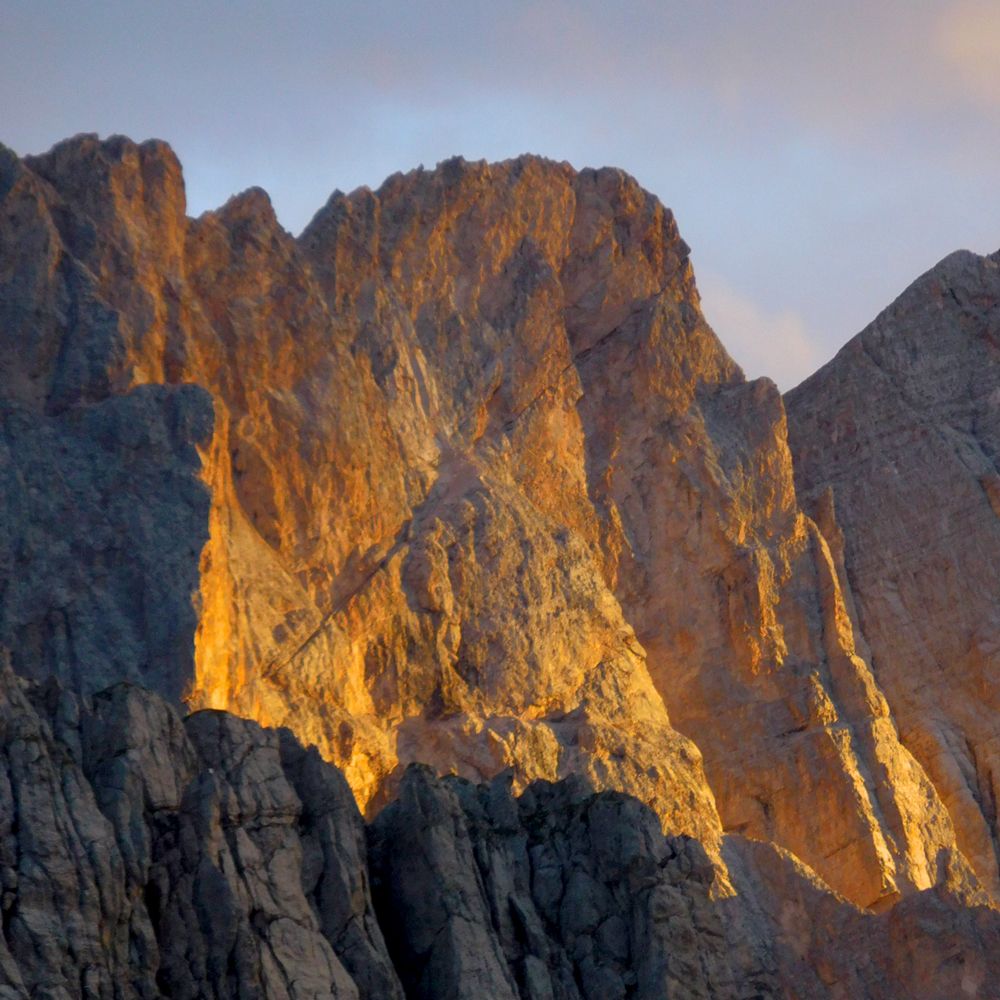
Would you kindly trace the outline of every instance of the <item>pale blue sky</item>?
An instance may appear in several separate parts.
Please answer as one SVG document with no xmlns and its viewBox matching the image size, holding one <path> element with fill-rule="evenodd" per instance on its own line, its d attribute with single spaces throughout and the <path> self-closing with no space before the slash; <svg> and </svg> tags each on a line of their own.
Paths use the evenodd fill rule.
<svg viewBox="0 0 1000 1000">
<path fill-rule="evenodd" d="M 1000 2 L 979 0 L 660 2 L 384 0 L 372 2 L 85 2 L 0 0 L 0 140 L 21 153 L 39 152 L 80 130 L 166 138 L 184 163 L 190 210 L 195 214 L 256 183 L 269 190 L 283 224 L 297 233 L 336 187 L 375 186 L 389 173 L 457 155 L 496 160 L 531 151 L 583 166 L 622 166 L 673 208 L 692 251 L 706 314 L 748 375 L 771 374 L 785 389 L 810 373 L 923 270 L 958 246 L 988 253 L 1000 247 Z"/>
</svg>

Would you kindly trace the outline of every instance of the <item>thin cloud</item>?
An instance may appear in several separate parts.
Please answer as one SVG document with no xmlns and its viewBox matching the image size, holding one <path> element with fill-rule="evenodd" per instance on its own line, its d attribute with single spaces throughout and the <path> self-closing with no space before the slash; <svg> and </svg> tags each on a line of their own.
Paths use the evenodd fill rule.
<svg viewBox="0 0 1000 1000">
<path fill-rule="evenodd" d="M 946 12 L 939 21 L 939 49 L 954 78 L 960 82 L 968 96 L 983 106 L 992 110 L 1000 109 L 1000 4 L 979 2 L 962 2 Z"/>
<path fill-rule="evenodd" d="M 725 280 L 716 275 L 702 275 L 698 281 L 704 315 L 731 355 L 741 366 L 748 379 L 766 376 L 774 380 L 782 391 L 792 388 L 815 371 L 826 359 L 823 346 L 819 339 L 810 334 L 802 317 L 789 310 L 772 311 L 734 290 Z"/>
</svg>

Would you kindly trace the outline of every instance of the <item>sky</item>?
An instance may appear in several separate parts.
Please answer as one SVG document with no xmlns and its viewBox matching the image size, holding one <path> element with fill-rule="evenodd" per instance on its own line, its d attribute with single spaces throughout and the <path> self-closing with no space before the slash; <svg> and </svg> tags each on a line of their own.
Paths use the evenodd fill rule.
<svg viewBox="0 0 1000 1000">
<path fill-rule="evenodd" d="M 251 185 L 265 187 L 285 228 L 298 233 L 336 188 L 375 187 L 390 173 L 460 155 L 499 161 L 528 151 L 583 166 L 621 166 L 673 209 L 691 252 L 706 317 L 749 377 L 768 375 L 786 390 L 811 373 L 925 270 L 958 247 L 988 254 L 1000 248 L 1000 0 L 841 0 L 782 2 L 763 0 L 602 0 L 366 0 L 147 2 L 143 0 L 0 0 L 0 140 L 21 154 L 36 153 L 79 131 L 167 139 L 184 164 L 190 214 L 199 214 Z"/>
</svg>

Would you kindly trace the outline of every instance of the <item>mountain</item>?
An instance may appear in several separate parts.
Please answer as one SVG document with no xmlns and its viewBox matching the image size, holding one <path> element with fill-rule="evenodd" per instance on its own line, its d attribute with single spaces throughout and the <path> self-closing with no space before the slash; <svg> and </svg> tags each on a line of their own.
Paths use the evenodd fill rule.
<svg viewBox="0 0 1000 1000">
<path fill-rule="evenodd" d="M 314 996 L 390 993 L 361 983 L 311 886 L 334 863 L 371 963 L 411 996 L 975 996 L 990 980 L 997 890 L 988 693 L 992 611 L 987 592 L 955 618 L 954 602 L 989 579 L 986 515 L 964 502 L 938 441 L 988 452 L 992 261 L 971 265 L 944 307 L 896 305 L 886 385 L 873 392 L 863 335 L 784 402 L 768 379 L 748 383 L 703 319 L 688 252 L 670 211 L 619 170 L 580 170 L 532 156 L 493 165 L 455 160 L 330 199 L 297 240 L 280 227 L 265 193 L 254 188 L 195 220 L 186 216 L 182 170 L 166 144 L 79 136 L 36 158 L 0 152 L 0 384 L 3 418 L 0 640 L 12 654 L 6 705 L 14 734 L 33 700 L 58 705 L 31 730 L 93 798 L 93 827 L 126 858 L 140 836 L 145 868 L 108 877 L 127 901 L 109 916 L 122 944 L 93 993 L 109 997 L 123 967 L 144 969 L 137 996 Z M 180 753 L 171 794 L 128 806 L 106 793 L 84 744 L 116 730 L 99 715 L 107 698 L 144 706 L 121 751 L 139 788 L 170 754 L 137 748 L 169 714 Z M 345 861 L 300 829 L 332 793 L 301 788 L 299 744 L 221 713 L 292 731 L 331 788 L 344 777 L 369 824 L 370 864 L 354 816 Z M 951 550 L 901 486 L 866 492 L 889 446 L 908 481 L 934 485 L 937 518 L 975 517 L 965 538 L 979 578 L 948 569 Z M 219 931 L 156 845 L 160 819 L 193 851 L 188 862 L 232 897 Z M 289 853 L 267 877 L 247 872 L 243 848 L 274 862 L 275 824 Z M 247 743 L 267 745 L 268 767 L 243 775 Z M 979 659 L 966 670 L 948 658 L 975 633 Z M 913 385 L 941 404 L 915 423 Z M 988 354 L 955 362 L 964 330 Z M 907 557 L 913 594 L 884 578 Z M 286 973 L 307 952 L 312 986 Z M 11 870 L 32 869 L 31 853 L 14 847 Z M 380 918 L 358 893 L 371 874 Z M 983 463 L 975 502 L 995 488 Z M 73 994 L 75 971 L 50 989 Z M 61 840 L 50 856 L 80 857 Z M 27 968 L 20 937 L 11 961 Z"/>
<path fill-rule="evenodd" d="M 946 258 L 914 284 L 828 364 L 786 397 L 798 489 L 807 504 L 819 505 L 837 520 L 841 575 L 865 637 L 873 671 L 891 706 L 902 741 L 928 773 L 952 817 L 960 847 L 994 897 L 999 893 L 997 805 L 1000 777 L 1000 702 L 996 681 L 1000 652 L 1000 380 L 1000 254 L 984 257 L 961 251 Z"/>
</svg>

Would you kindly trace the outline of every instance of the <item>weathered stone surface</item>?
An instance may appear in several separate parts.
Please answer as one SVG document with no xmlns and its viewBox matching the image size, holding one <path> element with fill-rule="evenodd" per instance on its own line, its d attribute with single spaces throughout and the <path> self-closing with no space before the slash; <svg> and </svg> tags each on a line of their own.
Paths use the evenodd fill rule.
<svg viewBox="0 0 1000 1000">
<path fill-rule="evenodd" d="M 904 744 L 927 771 L 951 815 L 961 848 L 992 893 L 999 892 L 997 809 L 1000 733 L 996 678 L 1000 655 L 1000 614 L 996 595 L 1000 542 L 996 483 L 1000 483 L 1000 257 L 955 252 L 918 280 L 827 365 L 786 397 L 799 493 L 829 523 L 840 574 L 870 648 L 872 666 L 890 705 Z"/>
<path fill-rule="evenodd" d="M 825 502 L 825 462 L 849 427 L 794 476 L 781 397 L 766 379 L 747 384 L 702 318 L 687 251 L 669 211 L 619 170 L 582 171 L 530 157 L 495 165 L 452 162 L 388 179 L 379 190 L 335 195 L 298 240 L 281 230 L 264 192 L 252 190 L 194 221 L 186 217 L 181 169 L 165 144 L 79 137 L 24 162 L 0 150 L 0 390 L 4 411 L 0 624 L 22 674 L 69 684 L 25 687 L 5 674 L 0 787 L 0 996 L 203 997 L 482 997 L 984 997 L 1000 978 L 997 916 L 979 892 L 962 851 L 991 886 L 992 723 L 972 719 L 988 693 L 990 605 L 959 582 L 947 598 L 923 587 L 927 564 L 912 560 L 907 581 L 873 599 L 856 574 L 860 520 Z M 953 495 L 990 552 L 983 503 L 995 501 L 989 377 L 995 262 L 982 262 L 896 319 L 907 328 L 960 309 L 954 336 L 983 328 L 976 369 L 934 362 L 941 389 L 922 388 L 933 329 L 879 364 L 934 416 L 917 431 L 927 467 L 945 460 L 934 435 L 944 433 L 975 476 Z M 891 492 L 894 524 L 869 536 L 871 565 L 910 535 L 945 568 L 954 533 L 940 539 Z M 965 701 L 945 698 L 932 663 L 968 663 Z M 372 816 L 373 878 L 388 949 L 369 899 L 368 847 L 348 785 Z M 171 706 L 134 686 L 101 687 L 124 676 L 202 709 L 182 724 Z M 963 542 L 961 565 L 988 594 L 988 563 Z M 216 709 L 290 728 L 317 750 Z M 957 599 L 954 643 L 929 644 Z M 404 765 L 415 759 L 463 777 L 444 781 Z M 882 433 L 907 424 L 896 410 L 872 416 Z M 887 670 L 896 628 L 913 640 Z M 880 457 L 847 477 L 877 481 Z"/>
<path fill-rule="evenodd" d="M 43 358 L 81 343 L 89 365 L 51 372 L 40 363 L 8 375 L 12 395 L 23 405 L 61 412 L 144 381 L 195 381 L 212 391 L 217 418 L 213 443 L 201 442 L 205 478 L 212 492 L 208 543 L 201 555 L 195 670 L 189 671 L 191 704 L 232 707 L 270 722 L 288 722 L 342 764 L 363 803 L 380 793 L 399 758 L 422 757 L 478 775 L 512 763 L 526 779 L 579 769 L 657 800 L 672 821 L 717 840 L 719 823 L 693 747 L 673 732 L 621 610 L 595 572 L 589 551 L 552 519 L 542 517 L 504 470 L 457 451 L 447 463 L 439 456 L 451 433 L 427 412 L 419 435 L 403 433 L 366 357 L 354 350 L 359 318 L 329 309 L 304 257 L 278 225 L 263 192 L 249 192 L 195 223 L 186 219 L 180 170 L 166 146 L 82 137 L 10 169 L 11 259 L 18 263 L 5 288 L 12 337 L 66 337 L 64 346 L 37 348 Z M 67 324 L 63 304 L 81 297 L 100 306 L 101 323 L 78 310 Z M 41 243 L 60 264 L 42 274 L 30 273 Z M 498 585 L 515 624 L 496 614 L 486 596 Z M 458 547 L 457 580 L 449 580 L 447 546 Z M 180 535 L 200 544 L 203 525 Z M 635 726 L 622 726 L 623 713 L 633 714 Z"/>
<path fill-rule="evenodd" d="M 370 905 L 363 822 L 342 775 L 289 736 L 219 712 L 202 712 L 182 722 L 170 704 L 140 688 L 122 684 L 81 701 L 54 682 L 29 688 L 6 667 L 0 677 L 0 877 L 3 886 L 0 985 L 11 996 L 64 1000 L 79 997 L 125 1000 L 136 998 L 401 998 L 402 994 Z"/>
<path fill-rule="evenodd" d="M 11 646 L 16 670 L 39 679 L 55 674 L 79 691 L 92 692 L 119 680 L 142 680 L 173 699 L 179 699 L 190 683 L 201 551 L 208 537 L 209 492 L 201 481 L 197 447 L 212 439 L 212 401 L 206 392 L 194 386 L 147 386 L 54 416 L 6 406 L 0 416 L 0 577 L 5 582 L 0 600 L 0 644 Z"/>
<path fill-rule="evenodd" d="M 381 813 L 371 828 L 375 898 L 407 996 L 544 998 L 675 997 L 889 1000 L 993 996 L 997 980 L 1000 915 L 982 899 L 970 906 L 963 874 L 943 855 L 938 887 L 911 895 L 885 914 L 872 914 L 837 895 L 791 855 L 770 845 L 730 835 L 722 848 L 736 893 L 718 899 L 711 890 L 716 871 L 700 844 L 687 838 L 663 837 L 654 814 L 632 798 L 609 792 L 594 794 L 578 779 L 531 785 L 518 800 L 511 796 L 509 775 L 477 787 L 459 779 L 435 779 L 427 769 L 408 770 L 398 799 Z"/>
<path fill-rule="evenodd" d="M 988 997 L 1000 974 L 1000 914 L 955 895 L 954 873 L 944 857 L 940 884 L 876 916 L 836 896 L 786 851 L 730 836 L 722 846 L 735 893 L 716 897 L 716 866 L 696 840 L 662 836 L 658 816 L 628 795 L 592 792 L 582 778 L 536 783 L 514 799 L 509 774 L 482 786 L 412 767 L 403 780 L 400 798 L 381 812 L 366 842 L 362 821 L 342 775 L 283 731 L 270 731 L 225 713 L 203 710 L 184 721 L 159 697 L 127 683 L 82 700 L 54 682 L 33 685 L 4 668 L 0 674 L 0 992 L 5 1000 L 358 997 L 369 998 L 438 997 L 583 998 L 628 997 L 861 999 Z M 368 891 L 370 877 L 389 946 L 387 951 Z"/>
<path fill-rule="evenodd" d="M 473 786 L 461 779 L 438 781 L 425 769 L 409 769 L 397 800 L 381 813 L 371 829 L 376 902 L 385 923 L 389 945 L 409 997 L 481 997 L 574 1000 L 632 996 L 638 998 L 736 996 L 720 917 L 709 898 L 714 866 L 697 841 L 663 837 L 656 816 L 634 799 L 613 793 L 594 794 L 580 779 L 530 785 L 518 801 L 512 797 L 510 775 L 497 777 L 490 785 Z"/>
<path fill-rule="evenodd" d="M 984 895 L 970 902 L 963 872 L 952 869 L 953 858 L 942 856 L 939 882 L 934 888 L 910 895 L 883 914 L 860 909 L 833 893 L 794 857 L 769 844 L 728 837 L 724 851 L 737 894 L 722 904 L 732 963 L 751 971 L 742 981 L 762 983 L 752 995 L 768 995 L 766 983 L 779 983 L 779 996 L 839 1000 L 943 1000 L 947 998 L 991 998 L 997 993 L 997 947 L 1000 942 L 1000 919 Z"/>
<path fill-rule="evenodd" d="M 111 825 L 98 808 L 89 784 L 67 750 L 53 740 L 48 727 L 34 710 L 7 665 L 0 679 L 0 743 L 4 767 L 0 768 L 0 874 L 3 944 L 0 954 L 0 981 L 11 996 L 61 1000 L 84 995 L 111 1000 L 119 974 L 127 971 L 131 903 L 125 892 L 124 868 Z M 148 984 L 149 968 L 140 968 L 137 975 Z M 129 995 L 143 996 L 141 988 Z"/>
</svg>

